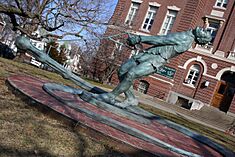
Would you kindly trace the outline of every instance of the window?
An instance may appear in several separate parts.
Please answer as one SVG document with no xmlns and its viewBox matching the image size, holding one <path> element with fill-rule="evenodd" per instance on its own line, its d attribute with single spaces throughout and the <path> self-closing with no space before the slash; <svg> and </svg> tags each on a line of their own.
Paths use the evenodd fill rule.
<svg viewBox="0 0 235 157">
<path fill-rule="evenodd" d="M 190 85 L 195 86 L 199 77 L 200 71 L 200 66 L 198 65 L 192 65 L 189 70 L 188 74 L 185 80 L 185 84 L 186 83 Z"/>
<path fill-rule="evenodd" d="M 215 6 L 225 8 L 227 7 L 228 0 L 217 0 Z"/>
<path fill-rule="evenodd" d="M 169 10 L 168 11 L 165 19 L 161 30 L 161 34 L 165 35 L 169 33 L 171 30 L 175 21 L 177 15 L 177 11 Z"/>
<path fill-rule="evenodd" d="M 130 25 L 128 26 L 132 26 L 136 16 L 139 9 L 140 4 L 135 2 L 132 2 L 129 12 L 126 19 L 125 24 Z"/>
<path fill-rule="evenodd" d="M 145 17 L 144 23 L 142 27 L 144 30 L 150 31 L 154 21 L 155 15 L 156 17 L 157 7 L 153 6 L 150 6 L 148 11 L 147 14 L 146 19 Z"/>
<path fill-rule="evenodd" d="M 138 87 L 138 91 L 145 94 L 147 93 L 149 87 L 149 83 L 147 81 L 141 80 L 139 86 Z"/>
<path fill-rule="evenodd" d="M 219 28 L 220 27 L 219 22 L 215 21 L 209 21 L 209 26 L 207 27 L 207 31 L 209 31 L 211 33 L 212 39 L 210 43 L 208 44 L 211 45 L 212 45 L 216 36 L 217 32 Z"/>
</svg>

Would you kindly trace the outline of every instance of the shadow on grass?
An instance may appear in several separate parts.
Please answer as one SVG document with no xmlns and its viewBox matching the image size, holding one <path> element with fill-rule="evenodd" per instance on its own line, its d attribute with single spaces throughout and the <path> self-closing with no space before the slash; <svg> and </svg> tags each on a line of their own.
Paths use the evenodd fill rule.
<svg viewBox="0 0 235 157">
<path fill-rule="evenodd" d="M 55 157 L 57 156 L 53 155 L 50 153 L 43 150 L 22 150 L 21 148 L 21 150 L 14 148 L 5 146 L 1 146 L 0 144 L 0 156 L 4 156 L 11 157 L 9 156 L 14 157 L 12 156 L 19 157 L 40 157 L 38 156 L 43 157 Z"/>
</svg>

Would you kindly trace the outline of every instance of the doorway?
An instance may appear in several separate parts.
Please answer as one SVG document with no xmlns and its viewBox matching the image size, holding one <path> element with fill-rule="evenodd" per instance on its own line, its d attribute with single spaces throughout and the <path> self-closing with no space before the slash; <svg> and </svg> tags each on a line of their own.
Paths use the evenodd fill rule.
<svg viewBox="0 0 235 157">
<path fill-rule="evenodd" d="M 216 88 L 216 89 L 215 93 L 213 97 L 212 106 L 213 106 L 220 109 L 221 111 L 226 112 L 228 111 L 234 96 L 235 90 L 235 73 L 233 72 L 226 72 L 222 75 L 221 80 L 222 81 L 218 81 Z"/>
</svg>

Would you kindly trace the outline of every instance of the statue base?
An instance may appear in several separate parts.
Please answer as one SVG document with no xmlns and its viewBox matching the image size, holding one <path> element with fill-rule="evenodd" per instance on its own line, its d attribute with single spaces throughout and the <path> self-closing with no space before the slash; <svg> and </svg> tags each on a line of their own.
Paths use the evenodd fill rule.
<svg viewBox="0 0 235 157">
<path fill-rule="evenodd" d="M 129 146 L 141 152 L 144 152 L 150 155 L 146 156 L 192 156 L 196 157 L 203 156 L 212 156 L 216 157 L 234 155 L 233 153 L 206 138 L 179 126 L 151 114 L 137 107 L 131 107 L 124 110 L 102 102 L 92 98 L 92 100 L 88 103 L 86 99 L 90 99 L 91 97 L 89 92 L 61 85 L 56 84 L 29 76 L 12 76 L 8 78 L 8 83 L 17 90 L 31 99 L 32 101 L 47 107 L 77 122 L 82 126 L 88 129 L 94 130 L 98 135 L 91 135 L 91 137 L 98 138 L 95 136 L 101 135 Z M 76 91 L 75 94 L 71 94 L 71 91 Z M 62 90 L 61 87 L 67 87 Z M 79 96 L 83 97 L 82 100 Z M 143 112 L 141 116 L 141 111 Z"/>
</svg>

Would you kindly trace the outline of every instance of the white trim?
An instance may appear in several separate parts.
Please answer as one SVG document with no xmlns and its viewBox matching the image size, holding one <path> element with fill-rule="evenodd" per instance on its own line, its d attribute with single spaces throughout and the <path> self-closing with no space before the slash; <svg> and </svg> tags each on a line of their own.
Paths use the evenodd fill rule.
<svg viewBox="0 0 235 157">
<path fill-rule="evenodd" d="M 185 83 L 183 83 L 183 85 L 188 87 L 193 88 L 195 89 L 196 87 L 191 84 Z"/>
<path fill-rule="evenodd" d="M 212 10 L 210 14 L 211 15 L 222 18 L 224 16 L 224 12 L 223 11 L 213 10 Z"/>
<path fill-rule="evenodd" d="M 160 7 L 162 5 L 156 2 L 149 2 L 150 7 L 151 6 Z"/>
<path fill-rule="evenodd" d="M 235 72 L 235 66 L 231 66 L 231 67 L 224 68 L 219 71 L 216 76 L 216 79 L 221 80 L 221 76 L 225 73 L 223 72 L 230 71 Z"/>
<path fill-rule="evenodd" d="M 221 8 L 226 8 L 227 6 L 228 2 L 227 0 L 227 3 L 225 3 L 225 0 L 222 0 L 221 5 L 219 6 L 217 6 L 219 2 L 217 1 L 219 0 L 216 0 L 216 2 L 214 6 Z M 224 4 L 226 4 L 226 6 L 226 7 L 223 7 Z"/>
<path fill-rule="evenodd" d="M 138 35 L 151 36 L 151 34 L 143 33 L 144 32 L 132 31 L 131 29 L 130 33 Z"/>
<path fill-rule="evenodd" d="M 214 76 L 206 74 L 204 74 L 202 75 L 213 79 L 219 80 Z"/>
<path fill-rule="evenodd" d="M 211 68 L 215 70 L 216 69 L 218 68 L 218 64 L 216 63 L 212 63 L 211 66 Z"/>
<path fill-rule="evenodd" d="M 129 26 L 131 26 L 131 24 L 133 21 L 134 19 L 135 21 L 134 17 L 135 19 L 135 14 L 136 16 L 139 9 L 141 3 L 140 2 L 136 2 L 132 1 L 132 2 L 129 9 L 128 13 L 125 20 L 125 24 Z M 134 11 L 131 17 L 130 16 L 130 13 L 133 8 L 134 10 Z M 134 6 L 135 3 L 139 4 L 138 5 L 138 7 Z M 129 21 L 127 24 L 128 19 Z M 129 16 L 130 18 L 129 20 Z"/>
<path fill-rule="evenodd" d="M 168 6 L 166 7 L 170 10 L 179 11 L 182 9 L 174 5 L 172 6 Z"/>
<path fill-rule="evenodd" d="M 209 75 L 205 73 L 202 74 L 202 75 L 213 79 L 217 79 L 215 76 Z M 186 69 L 182 66 L 177 66 L 181 69 Z"/>
<path fill-rule="evenodd" d="M 172 28 L 170 28 L 171 23 L 173 18 L 175 18 L 176 20 L 178 12 L 179 11 L 168 9 L 163 22 L 159 33 L 161 35 L 166 35 L 169 30 L 169 28 L 172 29 Z M 162 31 L 164 27 L 166 21 L 169 16 L 169 19 L 170 17 L 169 22 L 166 29 L 164 33 L 162 33 Z M 172 15 L 174 14 L 170 14 L 170 11 L 176 12 L 176 14 Z M 172 27 L 173 27 L 174 23 L 173 23 Z"/>
<path fill-rule="evenodd" d="M 220 60 L 230 63 L 234 64 L 234 60 L 229 59 L 225 58 L 222 58 L 213 54 L 209 53 L 204 53 L 206 52 L 200 49 L 195 49 L 191 48 L 187 51 L 195 52 L 194 53 L 203 55 L 209 57 Z"/>
<path fill-rule="evenodd" d="M 203 74 L 204 76 L 207 72 L 208 68 L 206 63 L 202 58 L 201 56 L 197 56 L 197 58 L 191 58 L 185 62 L 183 66 L 177 66 L 182 69 L 186 69 L 191 62 L 195 61 L 200 62 L 203 66 Z"/>
<path fill-rule="evenodd" d="M 201 75 L 205 76 L 215 79 L 216 79 L 216 77 L 209 75 L 205 73 L 204 75 L 204 73 Z M 182 69 L 186 69 L 182 66 L 178 66 L 178 68 Z"/>
<path fill-rule="evenodd" d="M 216 17 L 212 15 L 213 16 L 209 15 L 205 15 L 204 17 L 212 20 L 222 21 L 225 22 L 226 20 L 222 17 Z"/>
<path fill-rule="evenodd" d="M 140 0 L 130 0 L 133 2 L 138 3 L 142 3 L 144 1 Z"/>
<path fill-rule="evenodd" d="M 160 78 L 150 75 L 149 77 L 153 78 L 154 79 L 158 80 L 171 85 L 171 86 L 175 86 L 174 85 L 173 83 Z"/>
<path fill-rule="evenodd" d="M 150 25 L 150 21 L 153 20 L 153 21 L 156 19 L 154 19 L 156 15 L 159 8 L 160 7 L 154 6 L 149 5 L 148 10 L 146 14 L 143 22 L 141 28 L 142 31 L 150 32 L 151 28 L 149 31 L 148 28 Z M 149 18 L 149 20 L 147 24 L 145 22 L 150 12 L 150 14 L 151 14 Z M 143 28 L 145 24 L 147 25 L 146 28 Z M 154 10 L 151 10 L 151 7 L 154 7 Z M 152 28 L 153 23 L 151 26 Z"/>
<path fill-rule="evenodd" d="M 215 6 L 213 6 L 213 8 L 218 9 L 225 11 L 226 9 L 226 8 Z"/>
<path fill-rule="evenodd" d="M 201 69 L 199 65 L 195 64 L 191 65 L 187 73 L 187 75 L 185 79 L 186 80 L 188 81 L 186 81 L 189 86 L 195 87 L 196 84 L 199 78 L 199 76 Z M 191 76 L 191 79 L 189 79 L 189 76 Z"/>
</svg>

